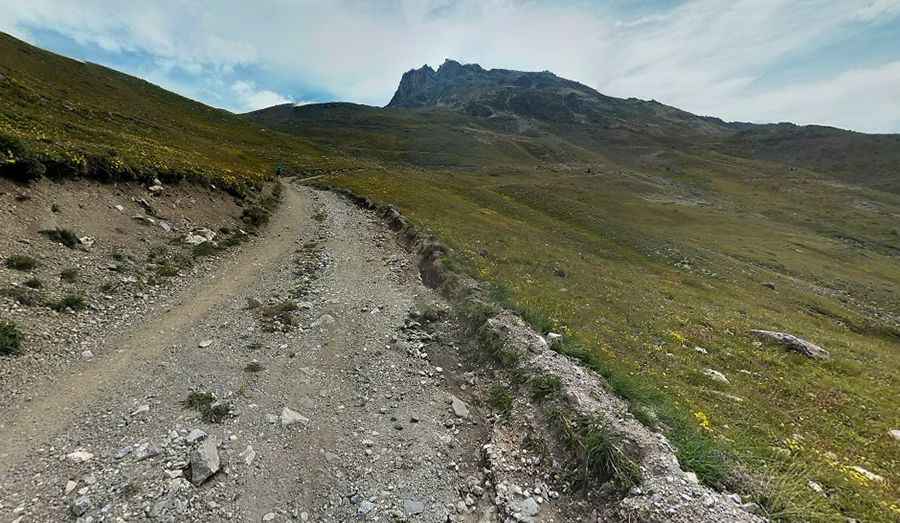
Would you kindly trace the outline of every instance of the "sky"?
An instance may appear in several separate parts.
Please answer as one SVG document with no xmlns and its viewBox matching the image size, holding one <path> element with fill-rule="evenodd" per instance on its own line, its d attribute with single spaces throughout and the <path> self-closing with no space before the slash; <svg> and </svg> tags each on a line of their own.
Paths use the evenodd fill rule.
<svg viewBox="0 0 900 523">
<path fill-rule="evenodd" d="M 64 55 L 112 67 L 213 106 L 241 113 L 281 103 L 346 101 L 384 106 L 390 99 L 403 72 L 427 64 L 437 67 L 447 58 L 491 68 L 550 71 L 588 85 L 607 95 L 652 99 L 696 113 L 740 121 L 814 123 L 867 132 L 900 132 L 900 0 L 319 0 L 143 0 L 134 3 L 115 0 L 0 0 L 0 30 Z"/>
</svg>

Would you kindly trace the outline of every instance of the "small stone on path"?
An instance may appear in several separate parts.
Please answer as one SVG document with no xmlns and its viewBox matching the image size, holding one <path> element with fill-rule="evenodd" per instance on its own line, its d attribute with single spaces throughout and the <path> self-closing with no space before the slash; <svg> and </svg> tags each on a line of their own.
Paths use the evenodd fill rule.
<svg viewBox="0 0 900 523">
<path fill-rule="evenodd" d="M 451 396 L 451 406 L 454 413 L 457 417 L 464 418 L 469 418 L 469 410 L 465 402 L 455 396 Z"/>
<path fill-rule="evenodd" d="M 190 444 L 192 444 L 202 440 L 207 437 L 207 433 L 200 429 L 194 429 L 189 432 L 189 434 L 185 437 L 185 441 Z"/>
<path fill-rule="evenodd" d="M 94 458 L 93 454 L 82 449 L 79 449 L 71 453 L 66 456 L 70 461 L 77 463 L 81 463 L 86 462 Z"/>
<path fill-rule="evenodd" d="M 422 502 L 411 500 L 404 500 L 404 511 L 406 514 L 408 516 L 420 514 L 425 511 L 425 507 Z"/>
<path fill-rule="evenodd" d="M 283 427 L 291 426 L 298 423 L 306 426 L 310 420 L 299 413 L 287 407 L 284 407 L 281 413 L 280 420 Z"/>
</svg>

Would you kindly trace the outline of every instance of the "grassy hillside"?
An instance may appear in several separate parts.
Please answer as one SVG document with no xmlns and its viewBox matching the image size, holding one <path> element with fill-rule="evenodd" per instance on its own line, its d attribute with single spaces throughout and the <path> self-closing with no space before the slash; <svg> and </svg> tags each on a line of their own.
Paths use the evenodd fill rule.
<svg viewBox="0 0 900 523">
<path fill-rule="evenodd" d="M 496 299 L 518 309 L 542 329 L 563 332 L 571 342 L 565 348 L 605 374 L 643 420 L 666 431 L 683 461 L 709 483 L 744 489 L 776 519 L 795 521 L 897 521 L 900 517 L 900 445 L 887 432 L 900 427 L 900 233 L 895 139 L 811 128 L 730 126 L 646 104 L 669 120 L 687 118 L 692 127 L 726 129 L 720 133 L 685 136 L 602 112 L 589 126 L 573 120 L 526 118 L 514 111 L 542 111 L 542 93 L 500 107 L 513 111 L 488 118 L 443 108 L 385 110 L 347 104 L 281 106 L 241 117 L 211 108 L 102 67 L 72 61 L 0 35 L 0 171 L 8 175 L 82 175 L 103 178 L 190 178 L 214 181 L 235 189 L 259 182 L 277 170 L 353 173 L 316 179 L 318 183 L 344 187 L 393 205 L 456 249 L 459 267 L 494 286 Z M 831 361 L 815 361 L 753 340 L 750 329 L 784 330 L 818 343 L 833 352 Z M 722 455 L 734 456 L 759 479 L 751 480 Z M 706 377 L 707 368 L 723 373 L 727 384 Z M 879 475 L 884 481 L 869 480 L 855 466 Z"/>
<path fill-rule="evenodd" d="M 765 485 L 744 485 L 776 518 L 797 521 L 843 521 L 846 516 L 865 521 L 894 521 L 900 518 L 900 445 L 887 434 L 899 424 L 896 399 L 900 393 L 900 238 L 895 218 L 900 212 L 900 198 L 892 194 L 837 185 L 828 177 L 799 169 L 786 174 L 783 166 L 712 154 L 671 153 L 638 169 L 608 162 L 590 173 L 567 168 L 477 172 L 393 168 L 321 180 L 397 206 L 417 223 L 433 231 L 461 255 L 460 263 L 474 276 L 496 284 L 498 298 L 518 308 L 544 328 L 564 332 L 584 346 L 584 358 L 606 374 L 648 422 L 666 424 L 685 461 L 709 481 L 730 484 L 735 476 L 696 444 L 699 431 L 769 482 Z M 823 363 L 754 342 L 750 329 L 786 330 L 832 350 L 833 360 Z M 853 468 L 858 465 L 885 478 L 885 482 L 869 481 Z M 722 372 L 730 383 L 720 383 L 703 375 L 705 368 Z M 810 480 L 822 486 L 827 496 L 812 491 Z"/>
<path fill-rule="evenodd" d="M 316 162 L 319 155 L 313 147 L 302 140 L 262 128 L 225 111 L 212 108 L 169 92 L 142 80 L 96 65 L 72 60 L 31 46 L 4 34 L 0 34 L 0 168 L 8 175 L 28 177 L 35 170 L 51 175 L 86 175 L 100 177 L 180 178 L 186 177 L 210 180 L 234 188 L 270 177 L 279 165 L 291 168 Z"/>
</svg>

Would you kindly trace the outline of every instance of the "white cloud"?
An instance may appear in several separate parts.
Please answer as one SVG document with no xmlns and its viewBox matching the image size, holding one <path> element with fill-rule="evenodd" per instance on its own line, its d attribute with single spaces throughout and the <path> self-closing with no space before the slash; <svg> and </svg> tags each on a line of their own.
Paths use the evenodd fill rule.
<svg viewBox="0 0 900 523">
<path fill-rule="evenodd" d="M 248 81 L 238 81 L 232 84 L 231 89 L 237 96 L 240 106 L 235 109 L 238 111 L 250 111 L 287 103 L 291 103 L 290 99 L 282 95 L 272 91 L 257 88 L 254 82 Z"/>
<path fill-rule="evenodd" d="M 159 0 L 128 4 L 111 0 L 31 0 L 9 3 L 0 12 L 0 28 L 21 34 L 32 27 L 48 28 L 106 49 L 148 52 L 156 62 L 195 76 L 227 78 L 218 97 L 232 96 L 231 106 L 254 107 L 258 104 L 305 97 L 304 92 L 279 94 L 266 85 L 266 74 L 284 84 L 310 86 L 344 100 L 376 104 L 387 103 L 403 71 L 427 63 L 438 65 L 446 56 L 493 67 L 553 71 L 615 96 L 651 98 L 698 113 L 764 121 L 792 119 L 872 130 L 899 130 L 900 106 L 889 95 L 867 96 L 846 87 L 855 64 L 847 63 L 829 78 L 813 77 L 801 85 L 768 86 L 763 93 L 758 83 L 784 59 L 808 53 L 840 39 L 845 33 L 894 22 L 900 17 L 900 0 L 862 0 L 847 2 L 820 0 L 686 0 L 674 8 L 633 14 L 587 2 L 553 3 L 547 0 L 396 0 L 389 2 L 286 0 L 257 1 L 221 0 L 212 5 L 184 0 Z M 249 65 L 262 72 L 249 94 L 234 92 L 232 72 Z M 878 113 L 870 121 L 858 115 Z M 831 100 L 817 105 L 816 98 Z M 812 91 L 821 96 L 806 99 Z"/>
<path fill-rule="evenodd" d="M 900 105 L 900 60 L 879 66 L 851 70 L 825 80 L 787 87 L 749 97 L 743 100 L 740 108 L 731 113 L 736 120 L 759 121 L 758 114 L 782 114 L 781 120 L 805 124 L 830 121 L 844 128 L 870 132 L 879 132 L 887 129 L 900 130 L 900 113 L 896 110 Z"/>
</svg>

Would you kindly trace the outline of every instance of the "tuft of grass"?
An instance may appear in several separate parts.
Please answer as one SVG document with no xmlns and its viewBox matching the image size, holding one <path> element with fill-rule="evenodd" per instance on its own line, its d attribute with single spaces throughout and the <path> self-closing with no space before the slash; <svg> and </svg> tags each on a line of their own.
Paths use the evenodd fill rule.
<svg viewBox="0 0 900 523">
<path fill-rule="evenodd" d="M 61 228 L 55 228 L 57 229 L 43 230 L 39 232 L 49 239 L 49 240 L 63 245 L 70 249 L 75 249 L 80 244 L 80 240 L 77 234 L 69 229 Z"/>
<path fill-rule="evenodd" d="M 286 300 L 278 304 L 263 306 L 258 309 L 261 316 L 265 319 L 272 321 L 277 321 L 285 325 L 294 325 L 294 320 L 293 313 L 299 309 L 298 305 L 294 301 Z"/>
<path fill-rule="evenodd" d="M 500 383 L 493 385 L 489 391 L 488 400 L 488 404 L 503 417 L 507 417 L 510 413 L 512 409 L 514 398 L 508 387 Z"/>
<path fill-rule="evenodd" d="M 7 268 L 14 270 L 23 271 L 23 272 L 30 271 L 37 267 L 38 263 L 34 258 L 26 255 L 12 255 L 7 257 L 4 263 Z"/>
<path fill-rule="evenodd" d="M 168 255 L 169 250 L 167 246 L 162 244 L 158 244 L 151 246 L 148 252 L 148 260 L 152 261 L 164 258 Z"/>
<path fill-rule="evenodd" d="M 99 291 L 105 294 L 112 294 L 116 292 L 119 288 L 120 284 L 114 281 L 107 281 L 100 285 L 98 288 Z"/>
<path fill-rule="evenodd" d="M 575 483 L 583 488 L 592 484 L 611 482 L 617 492 L 623 495 L 641 482 L 639 459 L 629 447 L 626 441 L 611 431 L 601 420 L 581 417 L 573 417 L 559 409 L 551 414 L 551 418 L 562 434 L 564 443 L 574 457 L 575 466 L 572 472 Z"/>
<path fill-rule="evenodd" d="M 61 281 L 68 283 L 76 283 L 79 279 L 79 270 L 76 268 L 69 268 L 62 270 L 59 276 Z"/>
<path fill-rule="evenodd" d="M 42 298 L 37 292 L 29 288 L 13 287 L 7 287 L 3 288 L 0 288 L 0 295 L 14 300 L 21 305 L 26 306 L 37 306 L 42 304 Z"/>
<path fill-rule="evenodd" d="M 517 367 L 521 360 L 521 354 L 513 347 L 507 346 L 499 336 L 489 329 L 484 328 L 479 331 L 478 338 L 479 346 L 482 354 L 495 364 L 505 368 L 513 368 Z"/>
<path fill-rule="evenodd" d="M 223 402 L 217 401 L 215 395 L 209 392 L 199 391 L 192 391 L 182 403 L 183 407 L 199 411 L 203 420 L 212 423 L 219 423 L 230 415 L 231 409 L 229 405 Z"/>
<path fill-rule="evenodd" d="M 261 227 L 268 223 L 271 216 L 271 212 L 259 205 L 254 205 L 242 210 L 241 221 L 248 226 L 255 228 Z"/>
<path fill-rule="evenodd" d="M 209 256 L 216 254 L 219 250 L 219 248 L 211 242 L 207 241 L 194 246 L 192 249 L 192 253 L 193 257 L 197 258 Z"/>
<path fill-rule="evenodd" d="M 58 312 L 63 312 L 68 310 L 75 311 L 80 311 L 86 308 L 87 304 L 84 296 L 77 294 L 67 294 L 57 301 L 47 304 L 50 308 Z"/>
<path fill-rule="evenodd" d="M 828 513 L 829 509 L 827 497 L 817 493 L 809 487 L 809 480 L 818 476 L 818 471 L 803 463 L 788 459 L 762 466 L 768 473 L 760 475 L 760 479 L 752 488 L 751 497 L 761 508 L 764 516 L 773 521 L 829 521 Z"/>
<path fill-rule="evenodd" d="M 250 373 L 256 373 L 265 370 L 265 367 L 260 363 L 254 360 L 249 363 L 245 366 L 244 371 Z"/>
<path fill-rule="evenodd" d="M 173 277 L 178 275 L 179 269 L 175 266 L 170 263 L 165 263 L 156 267 L 156 274 L 161 277 Z"/>
<path fill-rule="evenodd" d="M 561 391 L 562 385 L 559 376 L 545 375 L 543 376 L 535 376 L 530 379 L 531 397 L 536 400 L 543 400 L 557 396 Z"/>
<path fill-rule="evenodd" d="M 24 340 L 24 335 L 19 327 L 16 323 L 8 321 L 0 321 L 0 355 L 9 356 L 16 355 L 21 351 Z"/>
</svg>

